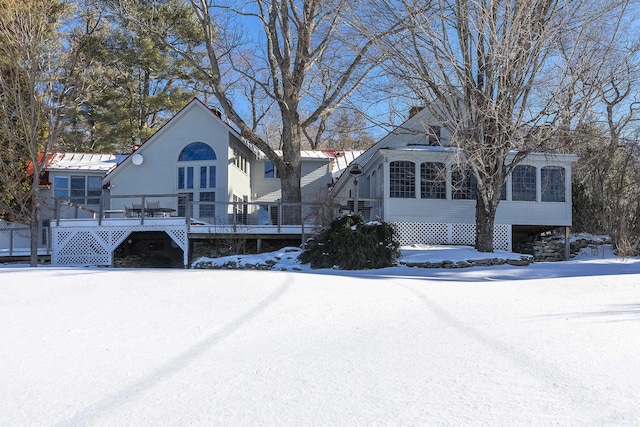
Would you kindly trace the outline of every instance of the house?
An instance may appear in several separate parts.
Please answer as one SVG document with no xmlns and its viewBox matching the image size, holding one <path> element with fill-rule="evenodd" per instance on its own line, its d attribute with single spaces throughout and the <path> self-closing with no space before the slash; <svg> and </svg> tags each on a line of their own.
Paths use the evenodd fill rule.
<svg viewBox="0 0 640 427">
<path fill-rule="evenodd" d="M 475 196 L 473 179 L 464 166 L 464 158 L 451 142 L 451 135 L 422 110 L 366 151 L 302 151 L 302 204 L 282 204 L 278 172 L 262 152 L 244 140 L 218 113 L 195 98 L 145 142 L 128 155 L 60 153 L 50 155 L 41 184 L 42 195 L 48 202 L 43 213 L 42 245 L 50 248 L 52 264 L 79 265 L 113 265 L 119 260 L 132 256 L 160 259 L 162 265 L 187 266 L 196 246 L 203 242 L 214 242 L 227 248 L 259 251 L 269 242 L 298 244 L 340 214 L 354 212 L 362 213 L 366 220 L 382 220 L 396 225 L 401 244 L 475 244 Z M 577 159 L 576 155 L 532 153 L 508 176 L 496 217 L 494 248 L 511 250 L 513 243 L 543 231 L 571 225 L 571 166 Z M 287 221 L 287 210 L 295 210 L 299 219 L 295 224 Z"/>
<path fill-rule="evenodd" d="M 42 194 L 51 202 L 47 220 L 50 224 L 52 264 L 79 264 L 112 265 L 116 259 L 132 255 L 162 257 L 173 266 L 186 265 L 196 242 L 215 240 L 229 246 L 243 242 L 258 251 L 267 240 L 298 243 L 333 217 L 333 210 L 329 200 L 329 192 L 340 169 L 348 166 L 345 159 L 354 159 L 354 154 L 334 151 L 305 151 L 301 153 L 302 175 L 302 204 L 288 205 L 281 202 L 280 182 L 276 168 L 262 152 L 244 140 L 218 113 L 195 98 L 150 138 L 127 156 L 77 154 L 67 153 L 52 155 L 46 169 L 49 185 L 42 187 Z M 296 210 L 301 221 L 293 224 L 287 222 L 287 213 Z"/>
<path fill-rule="evenodd" d="M 358 209 L 368 219 L 376 219 L 395 224 L 401 244 L 475 244 L 475 195 L 474 178 L 465 167 L 464 157 L 451 141 L 451 134 L 441 126 L 424 109 L 413 114 L 404 124 L 395 129 L 355 160 L 347 173 L 343 174 L 334 187 L 334 199 L 350 210 Z M 511 250 L 513 244 L 542 232 L 560 227 L 570 227 L 572 222 L 571 167 L 578 159 L 574 154 L 531 153 L 521 162 L 507 178 L 495 219 L 494 249 Z M 513 153 L 507 162 L 513 159 Z"/>
</svg>

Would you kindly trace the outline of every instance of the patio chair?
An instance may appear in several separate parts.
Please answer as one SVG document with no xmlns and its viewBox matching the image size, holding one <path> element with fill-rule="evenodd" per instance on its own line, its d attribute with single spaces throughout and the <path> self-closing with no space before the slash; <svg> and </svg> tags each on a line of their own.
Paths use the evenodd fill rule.
<svg viewBox="0 0 640 427">
<path fill-rule="evenodd" d="M 134 217 L 139 217 L 140 213 L 140 210 L 135 211 L 134 207 L 126 206 L 127 205 L 124 206 L 125 212 L 125 217 L 129 218 Z"/>
<path fill-rule="evenodd" d="M 142 204 L 134 204 L 136 203 L 132 204 L 132 209 L 131 209 L 133 218 L 134 217 L 140 217 L 142 213 Z"/>
<path fill-rule="evenodd" d="M 160 202 L 158 201 L 154 201 L 152 202 L 147 202 L 146 205 L 146 210 L 150 216 L 159 216 L 161 212 Z"/>
</svg>

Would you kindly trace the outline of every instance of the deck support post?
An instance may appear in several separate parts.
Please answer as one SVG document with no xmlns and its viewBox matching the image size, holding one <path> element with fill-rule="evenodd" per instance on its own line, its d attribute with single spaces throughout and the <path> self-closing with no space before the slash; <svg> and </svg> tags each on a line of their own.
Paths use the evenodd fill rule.
<svg viewBox="0 0 640 427">
<path fill-rule="evenodd" d="M 183 260 L 184 268 L 187 269 L 189 268 L 189 260 L 190 254 L 192 251 L 192 247 L 193 243 L 192 240 L 191 240 L 187 238 L 187 244 L 185 245 L 185 249 L 183 255 Z"/>
<path fill-rule="evenodd" d="M 258 254 L 261 253 L 261 247 L 262 239 L 258 238 L 256 241 L 256 251 Z"/>
<path fill-rule="evenodd" d="M 570 228 L 569 226 L 565 226 L 565 245 L 564 258 L 565 260 L 569 260 L 570 256 Z"/>
</svg>

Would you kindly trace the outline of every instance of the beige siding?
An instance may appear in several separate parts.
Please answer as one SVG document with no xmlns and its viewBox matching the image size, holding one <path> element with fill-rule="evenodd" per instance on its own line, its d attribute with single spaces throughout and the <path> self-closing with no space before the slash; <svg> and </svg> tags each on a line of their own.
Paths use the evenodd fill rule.
<svg viewBox="0 0 640 427">
<path fill-rule="evenodd" d="M 49 181 L 51 184 L 51 188 L 40 190 L 40 195 L 43 201 L 42 219 L 51 219 L 55 217 L 55 202 L 54 195 L 55 177 L 61 177 L 82 176 L 86 177 L 90 176 L 102 178 L 106 173 L 101 171 L 79 170 L 69 170 L 53 170 L 49 172 Z M 63 204 L 60 209 L 60 218 L 90 218 L 94 215 L 87 210 L 77 209 Z M 90 209 L 97 211 L 100 209 L 98 204 L 86 205 L 83 203 L 82 205 Z M 71 185 L 69 177 L 69 186 Z"/>
<path fill-rule="evenodd" d="M 331 163 L 327 160 L 302 161 L 302 177 L 301 181 L 303 202 L 321 202 L 325 200 L 328 194 L 329 186 L 332 181 L 331 177 L 330 164 Z"/>
<path fill-rule="evenodd" d="M 250 180 L 252 170 L 251 161 L 253 155 L 247 148 L 234 138 L 232 138 L 231 145 L 228 150 L 229 162 L 228 168 L 229 172 L 229 186 L 227 200 L 232 201 L 234 195 L 241 197 L 247 196 L 249 202 L 253 200 L 252 190 Z M 247 159 L 246 172 L 237 167 L 234 162 L 233 153 L 233 147 L 240 152 Z"/>
<path fill-rule="evenodd" d="M 320 160 L 314 159 L 302 159 L 302 176 L 301 181 L 303 202 L 313 202 L 326 199 L 332 179 L 329 159 L 324 159 Z M 263 201 L 275 201 L 281 198 L 280 181 L 278 178 L 264 178 L 264 168 L 265 160 L 257 161 L 253 167 L 252 178 L 254 182 L 254 189 L 256 200 Z"/>
<path fill-rule="evenodd" d="M 280 180 L 277 178 L 265 178 L 264 173 L 265 163 L 269 160 L 265 159 L 256 161 L 252 166 L 252 174 L 251 172 L 255 200 L 270 202 L 272 201 L 276 201 L 281 198 L 280 187 Z"/>
<path fill-rule="evenodd" d="M 143 163 L 135 166 L 131 161 L 131 157 L 121 164 L 115 171 L 112 176 L 107 176 L 106 181 L 110 182 L 110 190 L 112 195 L 121 195 L 144 194 L 149 195 L 178 193 L 177 182 L 177 159 L 184 147 L 193 142 L 203 142 L 210 145 L 214 150 L 217 158 L 216 179 L 216 197 L 227 192 L 228 184 L 228 165 L 229 129 L 226 124 L 212 118 L 208 112 L 196 103 L 193 103 L 178 115 L 135 152 L 143 156 Z M 114 199 L 111 208 L 120 208 L 124 202 Z"/>
</svg>

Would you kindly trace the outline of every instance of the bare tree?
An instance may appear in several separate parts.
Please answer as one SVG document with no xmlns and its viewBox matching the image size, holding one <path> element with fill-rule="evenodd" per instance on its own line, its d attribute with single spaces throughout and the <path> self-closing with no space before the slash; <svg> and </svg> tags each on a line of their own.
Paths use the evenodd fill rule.
<svg viewBox="0 0 640 427">
<path fill-rule="evenodd" d="M 359 109 L 355 108 L 343 107 L 336 111 L 323 125 L 324 129 L 318 129 L 313 138 L 310 138 L 310 148 L 315 149 L 319 149 L 324 148 L 338 150 L 363 150 L 372 146 L 375 142 L 374 138 L 369 132 L 365 116 Z"/>
<path fill-rule="evenodd" d="M 628 254 L 636 251 L 640 243 L 640 229 L 638 222 L 640 211 L 640 193 L 638 186 L 640 171 L 640 154 L 637 140 L 640 115 L 640 97 L 637 86 L 640 76 L 640 48 L 636 32 L 625 28 L 626 39 L 621 40 L 607 62 L 606 67 L 582 77 L 583 83 L 597 88 L 585 125 L 571 135 L 572 148 L 581 157 L 576 168 L 577 203 L 585 212 L 576 212 L 578 225 L 591 232 L 610 235 L 619 252 Z"/>
<path fill-rule="evenodd" d="M 410 92 L 406 94 L 425 106 L 452 134 L 451 140 L 458 146 L 477 182 L 476 197 L 476 250 L 492 253 L 495 216 L 506 177 L 529 152 L 542 149 L 556 134 L 561 125 L 569 125 L 576 112 L 562 108 L 584 105 L 579 101 L 592 98 L 594 87 L 578 86 L 576 75 L 584 72 L 584 68 L 595 70 L 606 64 L 608 47 L 619 34 L 618 24 L 626 8 L 627 1 L 602 3 L 594 0 L 403 0 L 399 1 L 381 1 L 380 16 L 408 23 L 409 30 L 393 38 L 382 48 L 391 50 L 392 61 L 387 69 L 394 79 L 401 81 Z M 595 55 L 592 35 L 606 27 L 610 31 L 598 39 L 600 56 Z M 574 67 L 583 67 L 579 73 Z"/>
<path fill-rule="evenodd" d="M 239 129 L 242 136 L 262 150 L 279 170 L 283 202 L 299 202 L 301 198 L 301 186 L 300 152 L 305 133 L 310 129 L 321 129 L 328 116 L 347 99 L 379 61 L 381 54 L 369 55 L 376 47 L 375 43 L 402 24 L 394 23 L 365 38 L 361 27 L 357 26 L 351 18 L 359 13 L 357 0 L 258 0 L 241 2 L 215 2 L 208 0 L 190 0 L 189 19 L 197 23 L 199 43 L 192 43 L 182 30 L 187 26 L 160 29 L 154 26 L 153 19 L 141 19 L 150 14 L 141 12 L 139 2 L 127 2 L 121 0 L 119 4 L 125 15 L 137 19 L 150 31 L 155 31 L 159 41 L 186 59 L 208 80 L 211 91 L 228 117 Z M 243 106 L 234 95 L 238 92 L 245 92 L 247 87 L 259 89 L 261 97 L 274 101 L 281 123 L 281 155 L 258 133 L 252 119 L 256 117 L 255 111 L 243 111 Z M 144 2 L 152 8 L 166 7 L 167 1 Z M 206 61 L 195 60 L 199 47 L 206 52 Z M 299 220 L 299 213 L 290 219 Z"/>
<path fill-rule="evenodd" d="M 30 249 L 30 266 L 37 267 L 38 232 L 41 206 L 39 185 L 48 152 L 55 144 L 61 132 L 61 121 L 66 102 L 66 82 L 74 80 L 70 74 L 74 68 L 70 44 L 65 44 L 60 32 L 62 21 L 69 10 L 64 2 L 41 0 L 2 0 L 0 16 L 0 145 L 2 152 L 0 158 L 0 184 L 5 195 L 0 201 L 0 209 L 13 219 L 29 223 L 31 236 Z M 29 182 L 22 178 L 27 171 L 30 177 Z"/>
</svg>

